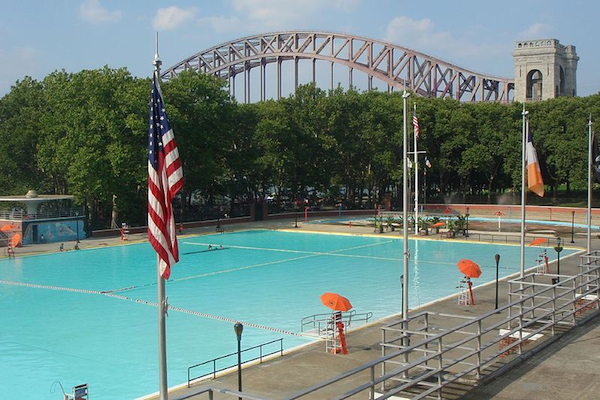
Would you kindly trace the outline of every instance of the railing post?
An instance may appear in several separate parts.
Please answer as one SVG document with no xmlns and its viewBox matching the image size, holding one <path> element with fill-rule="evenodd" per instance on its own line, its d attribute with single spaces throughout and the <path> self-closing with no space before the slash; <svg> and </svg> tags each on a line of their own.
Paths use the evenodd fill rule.
<svg viewBox="0 0 600 400">
<path fill-rule="evenodd" d="M 576 300 L 577 296 L 576 289 L 576 284 L 575 280 L 572 280 L 572 306 L 573 304 L 572 310 L 573 308 L 572 316 L 573 326 L 576 326 L 576 311 L 575 311 L 577 307 Z"/>
<path fill-rule="evenodd" d="M 522 348 L 523 328 L 523 301 L 524 301 L 522 297 L 520 297 L 519 302 L 520 311 L 519 312 L 519 327 L 518 325 L 519 331 L 519 339 L 518 354 L 521 355 L 522 353 Z"/>
<path fill-rule="evenodd" d="M 482 321 L 483 320 L 479 319 L 477 325 L 477 366 L 476 373 L 478 381 L 481 379 L 481 354 L 482 340 L 481 336 L 482 332 Z"/>
<path fill-rule="evenodd" d="M 216 379 L 216 360 L 213 360 L 213 379 Z"/>
<path fill-rule="evenodd" d="M 553 286 L 552 293 L 553 297 L 552 306 L 552 322 L 551 333 L 553 337 L 555 336 L 556 314 L 556 286 Z"/>
<path fill-rule="evenodd" d="M 371 366 L 370 371 L 371 378 L 370 393 L 370 399 L 375 399 L 375 366 Z"/>
<path fill-rule="evenodd" d="M 382 347 L 381 345 L 382 353 L 382 357 L 385 357 L 386 353 L 386 329 L 382 329 Z M 386 363 L 384 360 L 381 364 L 381 375 L 384 376 L 385 374 L 385 367 Z M 385 381 L 381 381 L 381 389 L 384 393 L 385 389 Z"/>
<path fill-rule="evenodd" d="M 429 347 L 429 334 L 428 336 L 429 331 L 428 327 L 429 323 L 428 318 L 429 313 L 427 313 L 424 315 L 425 319 L 425 334 L 426 332 L 425 339 L 425 356 L 428 357 L 429 353 L 428 349 Z M 430 360 L 426 359 L 425 364 L 427 367 L 429 361 Z"/>
<path fill-rule="evenodd" d="M 442 337 L 439 337 L 438 340 L 438 388 L 437 393 L 438 395 L 438 399 L 442 399 L 442 393 L 443 371 L 443 346 Z"/>
</svg>

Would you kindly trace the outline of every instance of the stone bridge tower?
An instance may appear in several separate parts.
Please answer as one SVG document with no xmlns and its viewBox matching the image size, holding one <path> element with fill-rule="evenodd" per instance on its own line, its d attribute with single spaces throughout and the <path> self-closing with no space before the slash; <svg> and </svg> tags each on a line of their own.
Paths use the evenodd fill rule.
<svg viewBox="0 0 600 400">
<path fill-rule="evenodd" d="M 579 58 L 576 54 L 575 46 L 569 45 L 561 45 L 557 39 L 542 39 L 540 40 L 518 41 L 513 55 L 515 68 L 515 87 L 514 100 L 520 102 L 551 99 L 561 96 L 573 97 L 577 95 L 576 84 L 576 71 Z"/>
</svg>

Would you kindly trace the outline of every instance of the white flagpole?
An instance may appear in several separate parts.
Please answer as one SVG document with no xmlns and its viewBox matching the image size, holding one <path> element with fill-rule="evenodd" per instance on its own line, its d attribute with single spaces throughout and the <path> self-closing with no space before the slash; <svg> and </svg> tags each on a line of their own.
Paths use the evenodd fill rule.
<svg viewBox="0 0 600 400">
<path fill-rule="evenodd" d="M 402 297 L 402 317 L 405 321 L 408 317 L 408 270 L 410 253 L 409 255 L 408 236 L 408 203 L 409 199 L 408 190 L 408 173 L 407 162 L 408 158 L 407 154 L 408 150 L 407 147 L 408 143 L 407 136 L 407 100 L 411 93 L 404 91 L 403 96 L 403 178 L 403 256 Z"/>
<path fill-rule="evenodd" d="M 419 171 L 418 166 L 418 153 L 417 142 L 418 142 L 416 133 L 413 128 L 414 146 L 414 175 L 415 185 L 414 204 L 415 226 L 415 235 L 418 235 L 418 228 L 419 230 L 418 221 L 418 209 L 419 187 L 419 182 L 418 175 Z M 416 114 L 416 102 L 414 105 L 414 111 L 413 118 Z"/>
<path fill-rule="evenodd" d="M 521 242 L 520 263 L 520 277 L 524 277 L 525 253 L 525 231 L 526 209 L 526 192 L 527 188 L 526 181 L 526 146 L 528 127 L 529 122 L 528 117 L 529 111 L 525 111 L 525 105 L 523 105 L 523 109 L 522 116 L 523 120 L 522 135 L 522 184 L 521 207 L 521 234 L 520 238 Z"/>
<path fill-rule="evenodd" d="M 168 400 L 167 368 L 166 345 L 166 320 L 165 320 L 167 305 L 165 294 L 165 279 L 162 277 L 160 269 L 160 258 L 157 254 L 157 264 L 158 288 L 157 292 L 158 302 L 158 339 L 159 373 L 159 386 L 160 400 Z M 158 54 L 158 31 L 156 34 L 156 52 L 153 64 L 157 75 L 157 80 L 160 76 L 160 71 L 161 61 Z"/>
<path fill-rule="evenodd" d="M 593 144 L 592 141 L 592 125 L 591 114 L 588 123 L 588 135 L 589 139 L 588 152 L 588 196 L 587 219 L 587 253 L 591 253 L 591 219 L 592 221 L 591 212 L 592 192 L 593 174 L 593 170 L 592 149 Z"/>
</svg>

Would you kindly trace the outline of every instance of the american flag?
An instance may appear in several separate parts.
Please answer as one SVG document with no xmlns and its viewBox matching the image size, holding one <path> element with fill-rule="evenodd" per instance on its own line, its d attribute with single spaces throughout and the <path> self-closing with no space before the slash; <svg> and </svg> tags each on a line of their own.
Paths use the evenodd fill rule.
<svg viewBox="0 0 600 400">
<path fill-rule="evenodd" d="M 418 117 L 417 119 L 417 117 L 416 112 L 414 112 L 413 115 L 413 120 L 414 134 L 418 140 L 420 132 Z"/>
<path fill-rule="evenodd" d="M 179 260 L 175 223 L 172 208 L 172 199 L 183 185 L 183 172 L 172 128 L 168 120 L 159 86 L 157 72 L 155 72 L 153 80 L 149 118 L 148 177 L 148 234 L 149 240 L 158 255 L 161 276 L 166 280 L 170 275 L 170 268 Z"/>
</svg>

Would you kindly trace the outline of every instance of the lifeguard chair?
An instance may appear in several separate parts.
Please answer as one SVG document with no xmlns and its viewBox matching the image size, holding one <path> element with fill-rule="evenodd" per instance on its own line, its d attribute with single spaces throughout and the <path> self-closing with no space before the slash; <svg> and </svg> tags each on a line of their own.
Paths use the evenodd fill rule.
<svg viewBox="0 0 600 400">
<path fill-rule="evenodd" d="M 537 269 L 537 273 L 540 274 L 547 274 L 550 272 L 549 269 L 548 258 L 546 249 L 544 249 L 538 256 L 536 260 Z"/>
<path fill-rule="evenodd" d="M 126 223 L 122 223 L 121 232 L 121 239 L 122 241 L 126 241 L 129 239 L 129 235 L 130 231 L 129 232 L 129 227 Z"/>
<path fill-rule="evenodd" d="M 461 305 L 469 305 L 470 303 L 469 282 L 466 277 L 465 277 L 460 280 L 459 281 L 459 285 L 457 286 L 458 290 L 458 304 Z"/>
<path fill-rule="evenodd" d="M 341 312 L 339 313 L 334 313 L 328 323 L 326 341 L 326 352 L 333 354 L 344 354 L 344 355 L 348 353 L 346 344 L 345 331 L 345 327 L 342 321 L 342 316 Z"/>
</svg>

